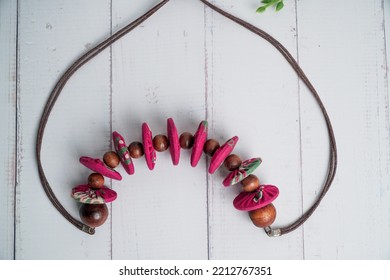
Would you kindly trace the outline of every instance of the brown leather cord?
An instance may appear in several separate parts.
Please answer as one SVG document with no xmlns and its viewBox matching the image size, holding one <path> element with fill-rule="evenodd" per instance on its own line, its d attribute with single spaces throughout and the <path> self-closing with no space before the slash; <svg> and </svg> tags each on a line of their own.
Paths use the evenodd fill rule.
<svg viewBox="0 0 390 280">
<path fill-rule="evenodd" d="M 36 146 L 36 154 L 40 179 L 44 189 L 49 199 L 58 211 L 71 223 L 81 230 L 90 234 L 94 234 L 95 230 L 72 217 L 60 203 L 53 192 L 46 178 L 41 161 L 41 153 L 42 141 L 46 125 L 51 112 L 62 90 L 67 82 L 74 73 L 86 63 L 105 49 L 146 20 L 170 0 L 164 0 L 146 13 L 105 40 L 76 60 L 61 77 L 55 86 L 50 95 L 43 111 L 39 125 Z M 329 167 L 321 193 L 311 207 L 298 219 L 287 227 L 276 229 L 272 229 L 269 227 L 265 229 L 269 236 L 279 236 L 292 231 L 300 226 L 312 215 L 329 189 L 334 178 L 337 165 L 337 151 L 335 139 L 330 119 L 324 106 L 317 92 L 296 61 L 286 48 L 270 35 L 258 28 L 224 11 L 205 0 L 199 0 L 210 8 L 240 25 L 271 43 L 285 58 L 308 88 L 317 102 L 325 119 L 330 141 L 330 152 Z"/>
</svg>

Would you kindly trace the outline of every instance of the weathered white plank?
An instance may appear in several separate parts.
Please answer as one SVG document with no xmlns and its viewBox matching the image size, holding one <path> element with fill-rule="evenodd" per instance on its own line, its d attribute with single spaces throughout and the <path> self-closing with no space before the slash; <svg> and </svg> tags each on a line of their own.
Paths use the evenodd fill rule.
<svg viewBox="0 0 390 280">
<path fill-rule="evenodd" d="M 208 114 L 212 124 L 211 134 L 222 143 L 234 135 L 241 137 L 234 151 L 244 160 L 253 157 L 261 156 L 264 162 L 255 173 L 263 184 L 273 184 L 279 186 L 281 194 L 275 203 L 278 213 L 275 227 L 290 222 L 301 214 L 300 151 L 298 88 L 296 75 L 281 55 L 269 43 L 225 18 L 206 9 L 207 55 Z M 223 170 L 210 177 L 209 201 L 210 213 L 210 259 L 299 259 L 303 257 L 303 234 L 301 228 L 285 237 L 277 238 L 269 238 L 262 229 L 254 227 L 246 212 L 239 212 L 232 206 L 232 200 L 240 191 L 239 185 L 229 188 L 224 188 L 221 183 L 227 172 Z M 232 1 L 214 1 L 222 8 L 268 31 L 279 40 L 294 54 L 296 53 L 295 8 L 294 3 L 288 3 L 283 11 L 277 14 L 270 11 L 261 15 L 255 13 L 257 3 L 250 1 Z"/>
<path fill-rule="evenodd" d="M 196 1 L 173 0 L 146 22 L 116 44 L 112 49 L 113 65 L 113 130 L 119 131 L 129 143 L 133 141 L 141 141 L 141 123 L 147 122 L 155 135 L 166 134 L 166 121 L 170 116 L 174 119 L 180 133 L 187 131 L 194 133 L 200 121 L 205 118 L 204 71 L 204 49 L 203 6 Z M 144 158 L 134 160 L 135 168 L 135 175 L 129 176 L 125 174 L 123 182 L 113 182 L 113 187 L 118 193 L 118 201 L 113 204 L 113 259 L 206 259 L 208 251 L 207 228 L 207 189 L 205 169 L 205 162 L 201 161 L 195 169 L 189 165 L 189 151 L 182 150 L 179 166 L 173 166 L 168 152 L 158 153 L 156 167 L 152 172 L 148 170 Z M 115 29 L 138 16 L 159 1 L 118 1 L 113 3 L 113 25 Z"/>
<path fill-rule="evenodd" d="M 298 1 L 299 56 L 302 67 L 306 70 L 322 97 L 332 119 L 337 139 L 339 158 L 338 172 L 333 186 L 318 210 L 305 226 L 305 258 L 310 259 L 377 259 L 390 257 L 390 215 L 388 206 L 390 202 L 389 177 L 389 127 L 385 45 L 382 1 L 354 1 L 327 1 L 326 3 L 318 1 Z M 301 86 L 302 142 L 304 198 L 304 208 L 309 205 L 319 192 L 326 166 L 328 151 L 328 144 L 324 124 L 314 103 L 305 87 Z"/>
<path fill-rule="evenodd" d="M 15 176 L 16 172 L 15 167 L 15 151 L 16 125 L 15 121 L 16 109 L 16 53 L 17 5 L 16 1 L 0 1 L 0 141 L 1 145 L 0 152 L 0 186 L 0 259 L 14 259 L 14 198 Z"/>
<path fill-rule="evenodd" d="M 111 233 L 109 220 L 94 236 L 89 236 L 75 228 L 64 219 L 52 206 L 41 187 L 35 162 L 35 139 L 38 122 L 49 93 L 60 75 L 77 57 L 110 33 L 110 1 L 48 1 L 42 2 L 20 1 L 19 46 L 20 66 L 19 70 L 20 80 L 20 142 L 18 148 L 21 163 L 18 167 L 19 182 L 17 190 L 16 259 L 104 259 L 111 258 Z M 78 217 L 77 205 L 70 197 L 70 191 L 73 186 L 86 182 L 89 171 L 78 163 L 78 159 L 82 154 L 100 158 L 110 145 L 109 133 L 110 127 L 110 59 L 109 51 L 105 51 L 89 64 L 85 66 L 71 79 L 61 95 L 48 123 L 43 143 L 42 158 L 47 177 L 56 195 L 70 213 Z"/>
<path fill-rule="evenodd" d="M 386 45 L 385 51 L 387 63 L 386 67 L 387 79 L 387 85 L 388 97 L 389 95 L 389 90 L 390 78 L 388 74 L 389 68 L 390 48 L 390 5 L 389 1 L 382 0 L 382 6 L 384 14 L 384 18 L 383 19 L 384 23 L 383 24 L 385 29 L 385 33 Z"/>
<path fill-rule="evenodd" d="M 385 46 L 383 54 L 386 60 L 380 67 L 385 71 L 381 71 L 387 79 L 385 82 L 385 89 L 387 90 L 381 98 L 388 107 L 381 106 L 381 113 L 386 115 L 385 123 L 385 127 L 382 126 L 380 131 L 385 141 L 381 143 L 383 151 L 380 152 L 389 155 L 390 145 L 390 114 L 389 110 L 390 80 L 389 72 L 390 62 L 390 2 L 383 0 L 382 3 L 382 7 L 384 15 L 383 18 L 383 24 L 385 40 Z M 390 191 L 389 182 L 390 174 L 389 167 L 389 156 L 386 160 L 382 160 L 381 165 L 381 171 L 383 182 L 381 189 L 380 209 L 381 217 L 381 222 L 384 226 L 385 230 L 380 232 L 381 239 L 378 243 L 381 247 L 380 258 L 386 259 L 390 259 L 390 251 L 388 247 L 382 247 L 383 242 L 386 242 L 389 235 L 390 227 L 390 211 L 388 206 L 390 200 L 389 189 Z"/>
<path fill-rule="evenodd" d="M 254 227 L 245 213 L 237 212 L 231 203 L 240 188 L 223 188 L 220 183 L 226 174 L 222 170 L 207 178 L 205 157 L 195 170 L 189 166 L 189 153 L 184 151 L 179 166 L 173 167 L 168 152 L 159 154 L 155 170 L 150 173 L 143 159 L 135 160 L 136 174 L 130 177 L 120 168 L 125 180 L 112 183 L 119 196 L 112 206 L 113 217 L 92 237 L 75 229 L 55 211 L 42 190 L 36 169 L 34 147 L 38 120 L 49 93 L 61 73 L 85 50 L 144 12 L 159 1 L 46 1 L 38 3 L 22 0 L 19 4 L 19 72 L 18 159 L 15 159 L 16 74 L 15 53 L 16 23 L 16 1 L 0 1 L 0 128 L 1 156 L 0 187 L 0 258 L 40 259 L 174 259 L 280 259 L 389 259 L 390 213 L 389 169 L 390 153 L 387 59 L 390 55 L 390 9 L 388 1 L 305 1 L 285 2 L 286 7 L 278 14 L 268 11 L 260 16 L 254 13 L 259 1 L 217 0 L 217 5 L 268 31 L 296 55 L 298 46 L 300 63 L 322 96 L 334 123 L 339 151 L 339 169 L 334 185 L 318 210 L 303 228 L 283 237 L 270 239 L 261 230 Z M 210 125 L 209 136 L 221 141 L 238 134 L 240 140 L 235 150 L 242 158 L 261 156 L 264 162 L 256 173 L 263 182 L 278 185 L 282 193 L 275 203 L 278 211 L 277 226 L 290 222 L 309 206 L 318 193 L 326 170 L 328 147 L 324 124 L 312 98 L 282 57 L 269 44 L 192 0 L 173 0 L 152 18 L 80 70 L 66 87 L 48 125 L 43 148 L 43 162 L 49 181 L 58 197 L 74 216 L 78 216 L 76 203 L 68 196 L 72 186 L 86 181 L 89 171 L 78 164 L 78 156 L 85 155 L 99 157 L 111 147 L 110 132 L 118 129 L 128 142 L 141 139 L 140 126 L 146 120 L 155 134 L 166 133 L 166 119 L 173 116 L 180 131 L 194 132 L 200 120 L 208 118 Z M 13 196 L 16 180 L 16 253 L 14 257 L 14 237 Z"/>
</svg>

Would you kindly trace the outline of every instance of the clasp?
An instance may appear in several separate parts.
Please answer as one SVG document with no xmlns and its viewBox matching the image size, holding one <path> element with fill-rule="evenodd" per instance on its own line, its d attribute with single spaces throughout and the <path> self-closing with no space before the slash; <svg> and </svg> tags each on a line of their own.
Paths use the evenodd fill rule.
<svg viewBox="0 0 390 280">
<path fill-rule="evenodd" d="M 265 231 L 269 237 L 276 237 L 281 236 L 281 230 L 279 229 L 273 229 L 269 226 L 264 228 Z"/>
<path fill-rule="evenodd" d="M 83 231 L 91 235 L 93 235 L 95 232 L 95 228 L 90 227 L 86 225 L 83 225 L 82 227 L 82 231 Z"/>
</svg>

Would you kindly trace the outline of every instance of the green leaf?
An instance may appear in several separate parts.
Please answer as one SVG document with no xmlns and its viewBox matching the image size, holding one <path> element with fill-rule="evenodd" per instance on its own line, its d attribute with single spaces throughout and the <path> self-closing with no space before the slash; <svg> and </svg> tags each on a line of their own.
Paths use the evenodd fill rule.
<svg viewBox="0 0 390 280">
<path fill-rule="evenodd" d="M 280 11 L 284 6 L 284 3 L 283 2 L 279 2 L 276 6 L 276 11 Z"/>
<path fill-rule="evenodd" d="M 266 6 L 262 6 L 260 7 L 255 11 L 258 13 L 262 13 L 266 10 Z"/>
<path fill-rule="evenodd" d="M 262 0 L 261 3 L 266 4 L 267 4 L 273 1 L 274 0 Z"/>
</svg>

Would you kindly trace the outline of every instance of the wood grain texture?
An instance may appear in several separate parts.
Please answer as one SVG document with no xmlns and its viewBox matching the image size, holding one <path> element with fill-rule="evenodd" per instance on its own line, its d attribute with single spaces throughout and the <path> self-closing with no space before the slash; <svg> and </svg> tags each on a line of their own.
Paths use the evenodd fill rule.
<svg viewBox="0 0 390 280">
<path fill-rule="evenodd" d="M 16 91 L 17 75 L 16 45 L 17 27 L 17 2 L 11 1 L 0 1 L 0 100 L 0 165 L 0 227 L 0 259 L 14 259 L 14 202 L 16 171 L 16 127 L 17 95 Z"/>
<path fill-rule="evenodd" d="M 281 194 L 275 204 L 277 211 L 276 227 L 301 216 L 300 149 L 298 87 L 296 75 L 278 51 L 266 41 L 215 13 L 208 11 L 206 25 L 208 30 L 207 47 L 208 52 L 209 94 L 208 113 L 212 123 L 212 135 L 222 142 L 235 135 L 241 137 L 234 151 L 244 159 L 261 156 L 263 162 L 256 172 L 262 184 L 273 184 L 279 187 Z M 228 172 L 219 170 L 216 176 L 210 176 L 210 250 L 211 259 L 302 259 L 302 228 L 285 237 L 269 239 L 262 229 L 253 226 L 246 212 L 239 212 L 232 206 L 232 200 L 240 191 L 239 185 L 228 188 L 222 187 L 221 180 Z M 268 13 L 261 16 L 247 13 L 252 1 L 241 1 L 239 5 L 234 1 L 219 1 L 219 6 L 265 30 L 274 25 L 271 34 L 277 38 L 295 55 L 296 51 L 295 8 L 292 2 L 282 13 L 276 16 Z"/>
<path fill-rule="evenodd" d="M 154 134 L 167 134 L 167 118 L 173 117 L 180 134 L 185 131 L 195 133 L 199 123 L 205 116 L 204 73 L 204 55 L 203 8 L 201 4 L 190 0 L 176 0 L 169 3 L 150 19 L 113 46 L 112 52 L 113 62 L 113 130 L 118 130 L 128 142 L 141 141 L 141 124 L 146 121 Z M 119 199 L 113 206 L 113 258 L 120 259 L 206 259 L 208 251 L 207 220 L 207 188 L 205 170 L 205 162 L 201 161 L 195 169 L 190 166 L 190 151 L 182 150 L 179 165 L 173 167 L 169 152 L 157 153 L 157 160 L 155 168 L 152 172 L 146 166 L 145 157 L 135 160 L 135 175 L 127 176 L 120 182 L 113 182 L 114 189 L 118 191 Z M 120 1 L 113 4 L 113 26 L 120 25 L 129 20 L 128 11 L 137 11 L 137 16 L 146 8 L 142 1 Z M 181 11 L 191 11 L 191 17 Z M 148 8 L 155 3 L 151 2 Z"/>
<path fill-rule="evenodd" d="M 123 181 L 106 181 L 118 194 L 118 199 L 109 206 L 110 217 L 94 236 L 88 236 L 70 225 L 51 205 L 40 184 L 35 159 L 35 139 L 38 122 L 49 93 L 60 75 L 82 53 L 151 8 L 159 0 L 47 1 L 21 1 L 0 1 L 0 138 L 1 146 L 0 163 L 0 259 L 341 259 L 390 259 L 390 227 L 390 130 L 388 58 L 390 54 L 390 3 L 385 0 L 361 1 L 285 1 L 285 8 L 277 14 L 270 10 L 260 15 L 255 13 L 260 1 L 214 0 L 214 4 L 265 30 L 281 42 L 296 58 L 322 97 L 334 125 L 339 154 L 339 168 L 334 184 L 320 207 L 304 226 L 285 236 L 271 239 L 260 229 L 253 226 L 247 214 L 234 209 L 232 201 L 240 190 L 238 186 L 224 188 L 221 183 L 227 173 L 222 168 L 212 175 L 207 174 L 208 161 L 204 155 L 196 169 L 190 166 L 190 151 L 182 151 L 179 166 L 173 166 L 168 152 L 158 153 L 155 171 L 148 171 L 144 158 L 134 160 L 136 175 L 128 176 L 120 166 Z M 172 0 L 155 15 L 78 71 L 65 87 L 48 123 L 42 149 L 42 159 L 47 177 L 59 199 L 72 215 L 78 217 L 78 206 L 70 197 L 70 189 L 77 184 L 85 184 L 90 172 L 77 162 L 82 155 L 100 158 L 111 148 L 111 131 L 119 131 L 128 143 L 141 140 L 141 122 L 147 122 L 154 134 L 166 134 L 166 120 L 171 116 L 180 132 L 195 132 L 201 119 L 209 120 L 209 137 L 223 142 L 235 135 L 241 137 L 234 151 L 243 159 L 260 156 L 264 161 L 256 172 L 262 182 L 280 187 L 280 196 L 274 203 L 278 212 L 275 226 L 285 226 L 300 216 L 317 197 L 326 171 L 329 149 L 324 121 L 310 93 L 281 55 L 268 43 L 193 0 Z"/>
<path fill-rule="evenodd" d="M 342 1 L 328 1 L 328 5 L 322 7 L 310 1 L 299 1 L 297 6 L 299 56 L 301 65 L 306 69 L 324 100 L 334 124 L 339 154 L 339 166 L 335 182 L 327 197 L 317 212 L 305 226 L 305 257 L 309 259 L 320 259 L 325 257 L 333 259 L 374 259 L 389 258 L 390 251 L 389 242 L 390 235 L 388 202 L 390 201 L 389 182 L 389 143 L 388 94 L 387 90 L 385 45 L 382 1 Z M 306 88 L 301 87 L 302 137 L 304 201 L 305 208 L 315 199 L 328 159 L 328 142 L 324 136 L 325 127 L 312 100 L 308 94 Z M 325 32 L 315 32 L 321 29 Z M 339 6 L 335 11 L 334 6 Z"/>
<path fill-rule="evenodd" d="M 18 150 L 21 156 L 18 172 L 20 179 L 17 192 L 16 239 L 16 259 L 111 259 L 111 238 L 110 221 L 93 236 L 88 236 L 72 226 L 52 207 L 41 186 L 35 162 L 35 141 L 37 125 L 45 103 L 55 82 L 75 58 L 105 37 L 110 34 L 110 1 L 75 1 L 47 2 L 39 4 L 28 1 L 20 1 L 20 42 L 19 46 L 20 66 L 19 70 L 20 80 L 20 133 L 21 141 Z M 46 134 L 43 140 L 42 160 L 48 180 L 58 198 L 73 216 L 78 217 L 77 205 L 70 197 L 71 187 L 85 183 L 90 172 L 78 163 L 78 158 L 83 155 L 99 157 L 110 147 L 109 131 L 110 127 L 110 56 L 107 50 L 77 72 L 66 86 L 53 111 L 46 129 Z"/>
</svg>

